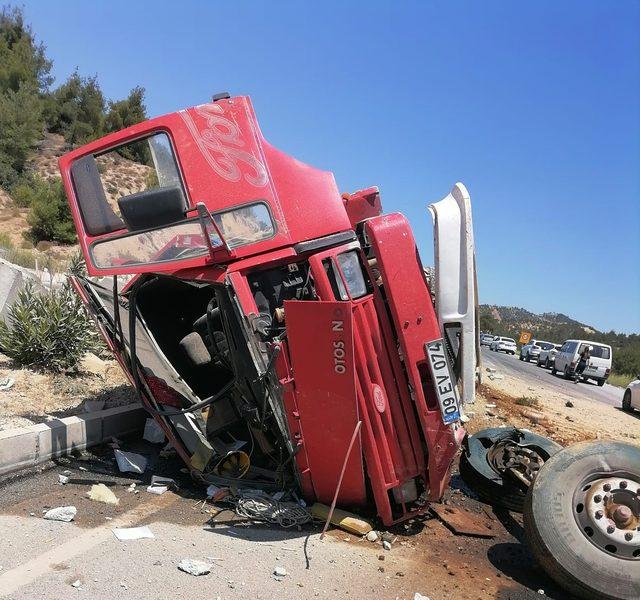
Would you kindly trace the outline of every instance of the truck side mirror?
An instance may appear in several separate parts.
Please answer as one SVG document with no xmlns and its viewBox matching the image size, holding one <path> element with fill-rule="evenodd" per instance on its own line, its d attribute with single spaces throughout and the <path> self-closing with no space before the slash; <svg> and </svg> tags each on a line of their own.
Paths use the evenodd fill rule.
<svg viewBox="0 0 640 600">
<path fill-rule="evenodd" d="M 175 185 L 150 189 L 129 195 L 120 197 L 117 202 L 123 219 L 129 231 L 134 231 L 159 227 L 182 221 L 185 217 L 186 203 L 181 189 Z"/>
</svg>

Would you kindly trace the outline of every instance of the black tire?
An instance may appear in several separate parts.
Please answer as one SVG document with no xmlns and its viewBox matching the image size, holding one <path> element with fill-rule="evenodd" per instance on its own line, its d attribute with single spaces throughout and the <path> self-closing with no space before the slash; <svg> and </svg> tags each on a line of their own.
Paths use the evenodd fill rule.
<svg viewBox="0 0 640 600">
<path fill-rule="evenodd" d="M 564 378 L 568 380 L 572 379 L 571 375 L 569 374 L 568 365 L 565 365 L 564 372 Z"/>
<path fill-rule="evenodd" d="M 622 409 L 625 411 L 632 412 L 633 410 L 631 406 L 631 391 L 629 390 L 625 390 L 625 391 L 622 402 Z"/>
<path fill-rule="evenodd" d="M 548 357 L 545 361 L 544 368 L 546 368 L 546 369 L 550 368 L 550 363 Z"/>
<path fill-rule="evenodd" d="M 551 372 L 554 377 L 557 373 L 557 370 L 554 363 L 551 368 Z"/>
<path fill-rule="evenodd" d="M 482 501 L 488 504 L 516 512 L 522 512 L 525 495 L 518 487 L 502 478 L 490 465 L 487 459 L 487 452 L 492 443 L 516 431 L 512 426 L 507 428 L 489 428 L 478 432 L 472 436 L 467 436 L 463 443 L 463 451 L 460 458 L 460 474 L 462 478 L 478 495 Z M 561 450 L 562 446 L 544 437 L 528 431 L 522 431 L 523 436 L 518 443 L 532 446 L 546 459 Z"/>
<path fill-rule="evenodd" d="M 640 596 L 640 562 L 636 559 L 621 558 L 602 550 L 583 533 L 574 514 L 573 499 L 574 492 L 599 473 L 624 473 L 640 482 L 640 447 L 614 442 L 587 442 L 573 445 L 559 452 L 543 465 L 527 493 L 524 509 L 524 520 L 525 532 L 534 556 L 547 573 L 561 586 L 577 597 L 589 600 L 637 600 Z"/>
<path fill-rule="evenodd" d="M 522 352 L 520 352 L 519 358 L 522 362 L 524 359 Z"/>
<path fill-rule="evenodd" d="M 605 379 L 599 379 L 597 380 L 597 384 L 599 387 L 603 387 L 606 381 Z"/>
</svg>

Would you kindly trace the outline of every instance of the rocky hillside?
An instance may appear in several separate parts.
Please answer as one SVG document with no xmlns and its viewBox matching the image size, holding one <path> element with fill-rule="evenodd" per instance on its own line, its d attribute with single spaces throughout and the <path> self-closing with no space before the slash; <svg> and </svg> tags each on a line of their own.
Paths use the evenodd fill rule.
<svg viewBox="0 0 640 600">
<path fill-rule="evenodd" d="M 481 315 L 488 315 L 498 324 L 511 330 L 514 328 L 526 331 L 541 330 L 559 328 L 568 328 L 580 330 L 588 334 L 600 333 L 593 327 L 582 323 L 562 313 L 547 313 L 537 314 L 519 307 L 510 307 L 491 305 L 480 305 Z"/>
<path fill-rule="evenodd" d="M 0 220 L 2 224 L 3 238 L 9 242 L 13 250 L 5 259 L 31 268 L 34 259 L 38 259 L 39 263 L 48 263 L 47 259 L 54 259 L 59 269 L 78 249 L 77 244 L 61 244 L 53 242 L 39 242 L 34 248 L 28 237 L 30 226 L 27 219 L 29 208 L 20 207 L 13 200 L 10 193 L 0 188 Z M 117 204 L 116 200 L 119 196 L 133 193 L 146 189 L 150 175 L 154 171 L 149 167 L 129 160 L 112 153 L 101 158 L 100 170 L 108 199 L 117 212 Z M 47 180 L 59 179 L 58 158 L 71 149 L 62 135 L 46 132 L 28 162 L 27 171 Z"/>
</svg>

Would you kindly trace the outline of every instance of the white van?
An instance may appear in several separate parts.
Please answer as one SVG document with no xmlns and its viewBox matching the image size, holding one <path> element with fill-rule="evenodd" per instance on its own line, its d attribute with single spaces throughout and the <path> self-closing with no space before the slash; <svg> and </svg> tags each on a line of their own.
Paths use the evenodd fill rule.
<svg viewBox="0 0 640 600">
<path fill-rule="evenodd" d="M 592 346 L 591 356 L 582 376 L 584 380 L 592 379 L 596 381 L 599 386 L 603 386 L 610 374 L 612 362 L 612 351 L 611 346 L 586 340 L 566 340 L 556 355 L 552 371 L 553 375 L 558 371 L 564 374 L 567 379 L 574 377 L 576 367 L 578 366 L 580 355 L 586 346 Z"/>
</svg>

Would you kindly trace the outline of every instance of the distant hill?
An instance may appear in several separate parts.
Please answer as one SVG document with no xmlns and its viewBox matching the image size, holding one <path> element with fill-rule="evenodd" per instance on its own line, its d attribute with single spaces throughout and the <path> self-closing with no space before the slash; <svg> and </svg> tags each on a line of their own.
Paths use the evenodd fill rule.
<svg viewBox="0 0 640 600">
<path fill-rule="evenodd" d="M 493 305 L 480 305 L 479 313 L 480 321 L 480 331 L 517 338 L 522 331 L 531 332 L 535 338 L 557 343 L 561 343 L 567 339 L 586 339 L 611 345 L 614 349 L 613 358 L 613 367 L 616 372 L 634 375 L 640 372 L 640 335 L 636 334 L 625 335 L 613 332 L 600 332 L 595 327 L 580 322 L 562 313 L 549 313 L 537 314 L 519 307 L 509 307 Z"/>
<path fill-rule="evenodd" d="M 551 312 L 547 313 L 537 314 L 519 307 L 510 307 L 491 305 L 480 305 L 480 315 L 485 317 L 485 322 L 489 318 L 497 323 L 486 322 L 494 327 L 508 328 L 510 332 L 515 329 L 536 332 L 536 336 L 545 331 L 552 331 L 564 328 L 569 328 L 589 334 L 595 334 L 600 333 L 592 326 L 584 324 L 564 314 Z"/>
</svg>

